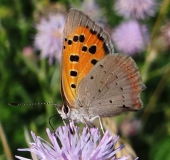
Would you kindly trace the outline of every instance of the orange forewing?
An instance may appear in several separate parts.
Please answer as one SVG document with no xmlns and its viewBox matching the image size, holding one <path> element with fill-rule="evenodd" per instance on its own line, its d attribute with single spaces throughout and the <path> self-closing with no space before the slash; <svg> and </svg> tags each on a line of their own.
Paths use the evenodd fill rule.
<svg viewBox="0 0 170 160">
<path fill-rule="evenodd" d="M 97 34 L 92 33 L 88 27 L 87 27 L 80 26 L 75 29 L 75 31 L 70 34 L 64 41 L 64 45 L 62 57 L 62 89 L 64 96 L 69 104 L 70 104 L 70 107 L 74 107 L 74 101 L 77 96 L 77 89 L 80 82 L 88 73 L 92 68 L 95 64 L 92 63 L 92 61 L 96 61 L 96 62 L 103 58 L 106 54 L 103 45 L 104 47 L 104 42 L 102 39 L 98 38 Z M 84 40 L 83 42 L 79 41 L 81 40 L 73 41 L 73 37 L 76 36 L 80 37 L 80 35 L 84 35 Z M 97 47 L 95 53 L 91 54 L 89 50 L 89 48 L 94 45 Z M 71 56 L 76 56 L 74 55 L 78 56 L 78 61 L 71 61 Z M 70 72 L 74 71 L 78 74 L 75 76 L 71 76 Z M 83 51 L 82 48 L 83 46 L 87 47 L 87 51 Z M 71 86 L 73 85 L 74 87 Z"/>
</svg>

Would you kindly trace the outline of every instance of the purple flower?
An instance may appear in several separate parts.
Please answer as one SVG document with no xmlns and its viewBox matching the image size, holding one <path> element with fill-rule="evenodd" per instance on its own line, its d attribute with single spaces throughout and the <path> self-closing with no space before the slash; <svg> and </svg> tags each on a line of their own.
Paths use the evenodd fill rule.
<svg viewBox="0 0 170 160">
<path fill-rule="evenodd" d="M 127 54 L 132 55 L 136 53 L 141 52 L 145 47 L 149 40 L 149 36 L 148 35 L 146 26 L 142 25 L 142 27 L 137 21 L 131 20 L 132 21 L 124 22 L 114 30 L 112 34 L 112 38 L 118 50 L 119 51 L 120 51 Z"/>
<path fill-rule="evenodd" d="M 34 57 L 34 49 L 30 46 L 25 46 L 22 51 L 23 55 L 24 56 L 29 58 Z"/>
<path fill-rule="evenodd" d="M 111 160 L 127 160 L 129 157 L 124 156 L 117 158 L 115 156 L 116 153 L 124 147 L 124 145 L 121 146 L 115 149 L 115 145 L 118 140 L 118 136 L 110 136 L 107 130 L 104 134 L 102 138 L 99 131 L 97 128 L 93 128 L 89 130 L 86 126 L 80 133 L 80 129 L 72 123 L 68 124 L 70 125 L 59 127 L 55 132 L 55 134 L 51 133 L 49 129 L 47 129 L 47 133 L 49 138 L 51 142 L 51 144 L 50 144 L 44 140 L 34 134 L 33 132 L 31 133 L 34 141 L 33 143 L 30 143 L 30 148 L 26 149 L 19 149 L 19 151 L 28 151 L 37 155 L 38 159 L 57 160 Z M 18 156 L 15 157 L 21 160 L 26 160 L 25 158 Z M 35 160 L 34 157 L 33 160 Z"/>
<path fill-rule="evenodd" d="M 50 63 L 52 62 L 53 58 L 56 60 L 60 60 L 62 48 L 62 42 L 63 32 L 65 21 L 65 16 L 62 14 L 58 13 L 54 15 L 54 14 L 49 15 L 48 18 L 42 18 L 39 24 L 36 25 L 37 33 L 35 37 L 35 41 L 34 44 L 35 48 L 41 51 L 41 58 L 44 58 L 48 57 Z"/>
<path fill-rule="evenodd" d="M 119 15 L 124 16 L 126 18 L 133 17 L 131 18 L 143 19 L 147 16 L 153 16 L 156 10 L 156 5 L 157 5 L 155 1 L 156 0 L 117 0 L 115 4 L 115 9 Z"/>
<path fill-rule="evenodd" d="M 103 12 L 99 6 L 95 1 L 96 0 L 84 0 L 81 4 L 80 6 L 76 6 L 74 3 L 72 6 L 73 8 L 77 8 L 86 14 L 101 26 L 104 28 L 105 27 L 106 19 L 107 18 L 103 17 Z"/>
<path fill-rule="evenodd" d="M 81 10 L 85 13 L 89 15 L 90 17 L 95 18 L 97 16 L 101 15 L 101 11 L 99 7 L 94 0 L 84 0 L 82 4 L 81 5 L 80 10 Z"/>
<path fill-rule="evenodd" d="M 132 137 L 135 136 L 141 131 L 142 127 L 142 122 L 140 120 L 136 119 L 130 119 L 126 117 L 126 119 L 125 117 L 121 123 L 120 128 L 121 133 L 126 136 Z"/>
</svg>

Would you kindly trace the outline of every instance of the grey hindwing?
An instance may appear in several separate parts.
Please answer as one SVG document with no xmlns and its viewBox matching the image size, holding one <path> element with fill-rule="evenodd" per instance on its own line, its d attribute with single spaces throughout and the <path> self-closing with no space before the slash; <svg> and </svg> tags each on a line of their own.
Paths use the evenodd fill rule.
<svg viewBox="0 0 170 160">
<path fill-rule="evenodd" d="M 144 90 L 146 86 L 142 82 L 138 69 L 135 63 L 131 57 L 119 54 L 114 54 L 112 55 L 110 54 L 105 56 L 102 60 L 100 60 L 88 74 L 80 83 L 78 87 L 78 100 L 81 104 L 81 106 L 86 107 L 90 116 L 96 116 L 105 117 L 117 115 L 123 112 L 128 111 L 132 111 L 139 110 L 142 106 L 142 102 L 140 98 L 140 92 Z M 127 73 L 126 69 L 129 69 Z M 130 75 L 133 78 L 129 78 Z"/>
</svg>

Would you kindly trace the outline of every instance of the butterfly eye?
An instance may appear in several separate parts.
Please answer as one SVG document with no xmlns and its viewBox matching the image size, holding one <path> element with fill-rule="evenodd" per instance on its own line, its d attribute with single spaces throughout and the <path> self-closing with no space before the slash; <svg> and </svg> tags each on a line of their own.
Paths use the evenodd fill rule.
<svg viewBox="0 0 170 160">
<path fill-rule="evenodd" d="M 63 111 L 66 115 L 69 111 L 69 110 L 68 106 L 64 104 L 63 107 Z"/>
</svg>

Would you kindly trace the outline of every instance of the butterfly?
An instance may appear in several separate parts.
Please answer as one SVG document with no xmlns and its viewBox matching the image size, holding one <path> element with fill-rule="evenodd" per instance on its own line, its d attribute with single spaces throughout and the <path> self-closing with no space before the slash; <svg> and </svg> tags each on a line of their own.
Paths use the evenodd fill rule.
<svg viewBox="0 0 170 160">
<path fill-rule="evenodd" d="M 140 93 L 147 87 L 141 82 L 141 77 L 135 62 L 130 56 L 116 53 L 114 53 L 113 45 L 109 34 L 97 24 L 87 15 L 76 9 L 70 9 L 66 21 L 64 31 L 62 55 L 61 76 L 61 92 L 64 104 L 57 109 L 62 118 L 84 123 L 92 127 L 92 121 L 97 118 L 115 116 L 127 111 L 136 111 L 142 108 L 142 102 L 140 98 Z"/>
</svg>

